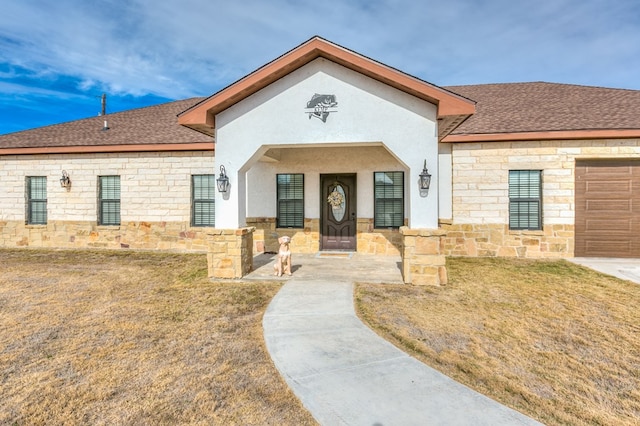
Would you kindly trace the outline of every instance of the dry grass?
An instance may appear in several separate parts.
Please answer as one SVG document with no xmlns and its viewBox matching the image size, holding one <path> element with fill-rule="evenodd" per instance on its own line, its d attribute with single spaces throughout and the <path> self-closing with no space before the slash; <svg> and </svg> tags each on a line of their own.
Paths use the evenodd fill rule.
<svg viewBox="0 0 640 426">
<path fill-rule="evenodd" d="M 356 302 L 359 315 L 383 336 L 449 376 L 499 401 L 548 424 L 640 425 L 640 286 L 600 274 L 564 261 L 531 261 L 512 259 L 452 258 L 447 263 L 451 285 L 444 287 L 385 286 L 366 284 L 357 285 Z"/>
<path fill-rule="evenodd" d="M 166 254 L 131 252 L 0 250 L 0 424 L 28 425 L 57 424 L 313 424 L 314 420 L 291 393 L 271 362 L 263 342 L 261 320 L 267 304 L 280 287 L 274 283 L 210 282 L 206 277 L 206 258 L 202 255 Z"/>
</svg>

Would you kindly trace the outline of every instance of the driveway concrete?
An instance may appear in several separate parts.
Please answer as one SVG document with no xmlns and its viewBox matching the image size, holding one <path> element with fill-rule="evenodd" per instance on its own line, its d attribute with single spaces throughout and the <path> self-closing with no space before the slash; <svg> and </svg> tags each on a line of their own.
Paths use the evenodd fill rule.
<svg viewBox="0 0 640 426">
<path fill-rule="evenodd" d="M 539 423 L 476 392 L 416 360 L 381 338 L 362 323 L 355 314 L 353 302 L 353 285 L 351 281 L 336 279 L 342 275 L 349 275 L 348 263 L 337 262 L 324 262 L 325 267 L 344 266 L 343 271 L 334 273 L 334 279 L 319 278 L 325 274 L 299 278 L 295 272 L 271 302 L 263 318 L 264 334 L 268 350 L 276 366 L 293 391 L 320 424 L 328 425 L 531 425 Z M 372 276 L 370 259 L 368 276 Z"/>
<path fill-rule="evenodd" d="M 640 284 L 640 259 L 618 258 L 571 258 L 567 260 L 606 274 L 614 276 L 624 280 L 628 280 Z"/>
</svg>

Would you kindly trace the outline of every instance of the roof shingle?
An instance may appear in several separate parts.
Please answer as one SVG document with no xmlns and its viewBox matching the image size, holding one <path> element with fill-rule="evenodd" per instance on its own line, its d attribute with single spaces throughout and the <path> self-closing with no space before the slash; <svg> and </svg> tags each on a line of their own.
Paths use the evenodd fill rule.
<svg viewBox="0 0 640 426">
<path fill-rule="evenodd" d="M 203 99 L 204 98 L 192 98 L 178 101 L 73 121 L 4 135 L 0 135 L 0 149 L 17 148 L 32 148 L 102 146 L 158 144 L 179 144 L 209 142 L 214 142 L 212 137 L 199 133 L 178 124 L 177 115 Z M 109 129 L 103 130 L 105 120 L 107 120 Z"/>
<path fill-rule="evenodd" d="M 640 91 L 540 82 L 450 86 L 444 88 L 476 101 L 476 113 L 454 130 L 451 135 L 474 134 L 535 132 L 584 130 L 607 130 L 640 129 Z"/>
<path fill-rule="evenodd" d="M 527 83 L 517 83 L 453 86 L 444 88 L 476 102 L 476 112 L 453 131 L 451 135 L 516 134 L 520 133 L 596 130 L 640 130 L 640 91 L 540 82 Z M 177 115 L 207 98 L 191 98 L 183 100 L 28 130 L 0 136 L 0 149 L 75 147 L 104 147 L 124 145 L 145 145 L 213 143 L 213 138 L 178 124 Z M 108 121 L 109 130 L 102 130 L 104 120 Z"/>
</svg>

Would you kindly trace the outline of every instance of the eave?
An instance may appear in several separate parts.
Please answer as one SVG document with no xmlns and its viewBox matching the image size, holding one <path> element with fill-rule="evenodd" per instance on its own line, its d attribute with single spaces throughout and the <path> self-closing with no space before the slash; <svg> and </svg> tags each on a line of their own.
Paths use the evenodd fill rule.
<svg viewBox="0 0 640 426">
<path fill-rule="evenodd" d="M 467 134 L 450 134 L 443 138 L 441 142 L 450 143 L 496 142 L 513 141 L 552 140 L 574 140 L 597 139 L 625 139 L 640 138 L 640 129 L 596 129 L 594 130 L 576 130 L 519 132 L 501 133 Z"/>
<path fill-rule="evenodd" d="M 148 152 L 196 151 L 214 151 L 214 142 L 202 142 L 200 143 L 153 144 L 106 145 L 98 146 L 68 146 L 34 147 L 0 148 L 0 156 L 7 155 L 26 155 L 49 154 L 102 153 Z"/>
</svg>

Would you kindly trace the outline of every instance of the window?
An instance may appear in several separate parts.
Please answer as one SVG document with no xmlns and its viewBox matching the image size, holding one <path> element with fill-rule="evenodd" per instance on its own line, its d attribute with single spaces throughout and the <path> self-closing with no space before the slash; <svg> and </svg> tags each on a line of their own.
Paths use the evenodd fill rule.
<svg viewBox="0 0 640 426">
<path fill-rule="evenodd" d="M 404 224 L 404 172 L 374 172 L 374 228 L 398 228 Z"/>
<path fill-rule="evenodd" d="M 542 230 L 542 211 L 541 186 L 542 170 L 511 170 L 509 173 L 509 229 L 516 230 Z"/>
<path fill-rule="evenodd" d="M 26 177 L 26 222 L 31 225 L 47 223 L 47 182 L 46 177 L 41 176 Z"/>
<path fill-rule="evenodd" d="M 304 174 L 277 174 L 277 221 L 276 226 L 279 228 L 304 228 Z"/>
<path fill-rule="evenodd" d="M 192 226 L 215 226 L 215 190 L 216 186 L 215 179 L 215 175 L 211 174 L 205 175 L 192 175 L 192 218 L 191 222 Z"/>
<path fill-rule="evenodd" d="M 99 196 L 98 205 L 98 225 L 120 225 L 120 176 L 100 176 L 98 184 L 99 185 L 98 192 Z"/>
</svg>

